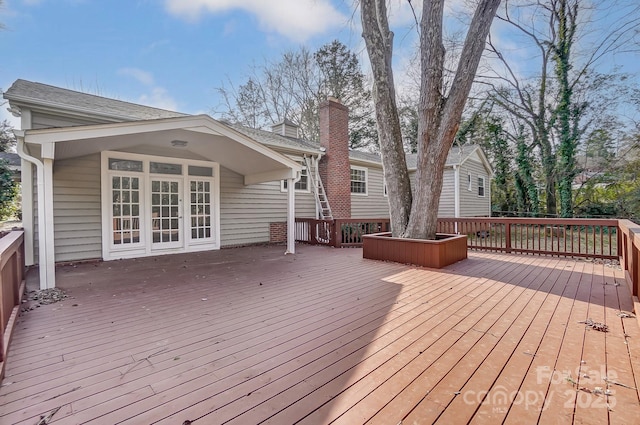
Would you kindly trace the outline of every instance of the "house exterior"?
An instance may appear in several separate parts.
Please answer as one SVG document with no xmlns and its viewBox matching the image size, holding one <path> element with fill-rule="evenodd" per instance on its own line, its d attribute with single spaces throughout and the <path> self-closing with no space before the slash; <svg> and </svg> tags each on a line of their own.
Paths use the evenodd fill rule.
<svg viewBox="0 0 640 425">
<path fill-rule="evenodd" d="M 348 110 L 335 99 L 328 99 L 320 108 L 320 145 L 298 139 L 297 126 L 287 121 L 274 125 L 271 131 L 257 130 L 220 122 L 206 115 L 188 115 L 97 96 L 24 80 L 18 80 L 4 93 L 10 111 L 21 118 L 21 130 L 17 131 L 19 154 L 21 158 L 23 221 L 25 232 L 25 258 L 28 265 L 40 264 L 40 280 L 42 288 L 55 287 L 54 263 L 95 259 L 109 260 L 204 250 L 266 242 L 287 242 L 287 252 L 294 252 L 294 217 L 372 218 L 389 217 L 381 161 L 376 154 L 348 150 Z M 448 159 L 440 210 L 442 216 L 490 216 L 490 165 L 479 147 L 466 146 L 451 152 Z M 415 156 L 407 155 L 408 167 L 415 171 Z"/>
</svg>

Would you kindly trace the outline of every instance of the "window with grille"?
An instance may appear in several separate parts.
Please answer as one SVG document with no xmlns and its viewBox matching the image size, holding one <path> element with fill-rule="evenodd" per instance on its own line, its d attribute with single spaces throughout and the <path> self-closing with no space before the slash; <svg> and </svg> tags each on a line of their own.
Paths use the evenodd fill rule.
<svg viewBox="0 0 640 425">
<path fill-rule="evenodd" d="M 367 194 L 367 169 L 358 167 L 351 167 L 351 193 L 356 194 Z"/>
<path fill-rule="evenodd" d="M 478 177 L 478 196 L 483 197 L 485 196 L 485 178 L 483 177 Z"/>
</svg>

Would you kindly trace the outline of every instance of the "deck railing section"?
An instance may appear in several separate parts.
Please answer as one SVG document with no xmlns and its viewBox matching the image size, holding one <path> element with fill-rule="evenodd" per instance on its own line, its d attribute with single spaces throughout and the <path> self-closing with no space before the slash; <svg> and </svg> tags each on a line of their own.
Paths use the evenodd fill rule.
<svg viewBox="0 0 640 425">
<path fill-rule="evenodd" d="M 301 242 L 312 244 L 320 244 L 338 247 L 357 247 L 362 246 L 362 235 L 389 231 L 389 219 L 344 219 L 322 220 L 303 218 L 296 218 L 295 229 L 295 240 Z"/>
<path fill-rule="evenodd" d="M 606 219 L 511 218 L 438 218 L 438 233 L 467 234 L 467 244 L 470 249 L 514 253 L 579 257 L 619 260 L 626 273 L 631 292 L 637 298 L 640 294 L 640 226 L 628 220 Z M 323 220 L 296 218 L 296 241 L 340 247 L 362 247 L 362 235 L 390 231 L 389 219 L 345 219 Z"/>
<path fill-rule="evenodd" d="M 535 218 L 438 218 L 438 232 L 445 233 L 466 234 L 468 238 L 468 247 L 477 250 L 499 251 L 511 253 L 521 253 L 575 257 L 586 257 L 608 259 L 617 259 L 619 254 L 617 231 L 618 227 L 618 219 L 557 219 Z"/>
<path fill-rule="evenodd" d="M 619 241 L 619 248 L 621 264 L 624 269 L 629 287 L 637 302 L 640 295 L 640 225 L 634 223 L 628 220 L 618 220 L 619 226 L 618 228 L 620 236 Z M 638 314 L 637 309 L 635 314 Z"/>
<path fill-rule="evenodd" d="M 24 251 L 24 236 L 22 231 L 13 231 L 0 238 L 0 381 L 4 374 L 4 366 L 13 327 L 20 306 L 21 296 L 23 290 L 25 272 Z"/>
</svg>

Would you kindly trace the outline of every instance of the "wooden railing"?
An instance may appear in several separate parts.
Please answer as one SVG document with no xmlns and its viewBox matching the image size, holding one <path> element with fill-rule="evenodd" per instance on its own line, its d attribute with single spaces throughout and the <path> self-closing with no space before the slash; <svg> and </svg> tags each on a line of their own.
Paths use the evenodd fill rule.
<svg viewBox="0 0 640 425">
<path fill-rule="evenodd" d="M 24 236 L 22 231 L 12 231 L 0 239 L 0 381 L 4 375 L 4 370 L 5 362 L 11 336 L 20 305 L 21 299 L 21 295 L 24 291 L 25 262 L 24 261 Z"/>
<path fill-rule="evenodd" d="M 468 247 L 473 249 L 517 253 L 610 259 L 617 259 L 619 255 L 618 220 L 614 219 L 570 219 L 524 218 L 438 218 L 438 233 L 464 234 L 468 235 Z"/>
<path fill-rule="evenodd" d="M 638 300 L 640 293 L 640 226 L 628 220 L 608 219 L 509 218 L 438 218 L 438 233 L 467 234 L 467 245 L 469 249 L 512 253 L 546 255 L 566 257 L 585 257 L 610 260 L 618 260 L 625 271 L 627 283 L 636 303 L 636 312 L 640 319 L 640 304 Z M 338 219 L 329 221 L 309 219 L 296 219 L 296 240 L 314 244 L 322 244 L 340 247 L 355 247 L 362 246 L 362 235 L 367 234 L 389 231 L 389 219 Z"/>
<path fill-rule="evenodd" d="M 319 244 L 340 247 L 358 247 L 362 246 L 362 235 L 389 231 L 389 219 L 346 219 L 324 220 L 301 218 L 296 218 L 295 229 L 295 240 L 301 242 L 312 244 Z"/>
<path fill-rule="evenodd" d="M 637 302 L 640 295 L 640 225 L 634 223 L 628 220 L 618 220 L 619 240 L 619 247 L 621 266 L 624 268 L 628 285 L 634 297 L 634 301 Z M 636 305 L 636 316 L 640 317 L 638 309 L 638 305 Z"/>
</svg>

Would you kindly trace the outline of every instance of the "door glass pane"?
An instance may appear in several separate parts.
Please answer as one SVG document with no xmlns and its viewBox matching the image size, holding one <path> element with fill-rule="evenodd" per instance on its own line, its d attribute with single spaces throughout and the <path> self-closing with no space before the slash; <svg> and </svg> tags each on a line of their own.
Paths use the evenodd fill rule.
<svg viewBox="0 0 640 425">
<path fill-rule="evenodd" d="M 140 228 L 139 181 L 139 177 L 112 176 L 112 221 L 113 225 L 112 236 L 112 241 L 114 245 L 128 245 L 140 242 Z"/>
<path fill-rule="evenodd" d="M 153 180 L 151 197 L 152 203 L 151 208 L 152 218 L 152 239 L 154 243 L 180 242 L 180 221 L 179 219 L 180 211 L 179 182 L 169 181 Z"/>
<path fill-rule="evenodd" d="M 211 238 L 212 232 L 211 227 L 210 188 L 210 184 L 208 181 L 198 180 L 192 180 L 190 186 L 190 192 L 191 206 L 190 210 L 191 216 L 191 233 L 192 239 L 202 239 Z"/>
<path fill-rule="evenodd" d="M 154 162 L 150 162 L 150 173 L 158 174 L 162 174 L 181 175 L 182 173 L 182 165 L 178 164 L 164 163 Z"/>
<path fill-rule="evenodd" d="M 109 170 L 125 171 L 129 171 L 142 172 L 143 170 L 143 165 L 142 161 L 136 161 L 130 160 L 109 158 Z"/>
<path fill-rule="evenodd" d="M 188 171 L 189 175 L 193 176 L 208 177 L 212 177 L 213 175 L 213 169 L 210 167 L 205 167 L 188 165 Z"/>
</svg>

